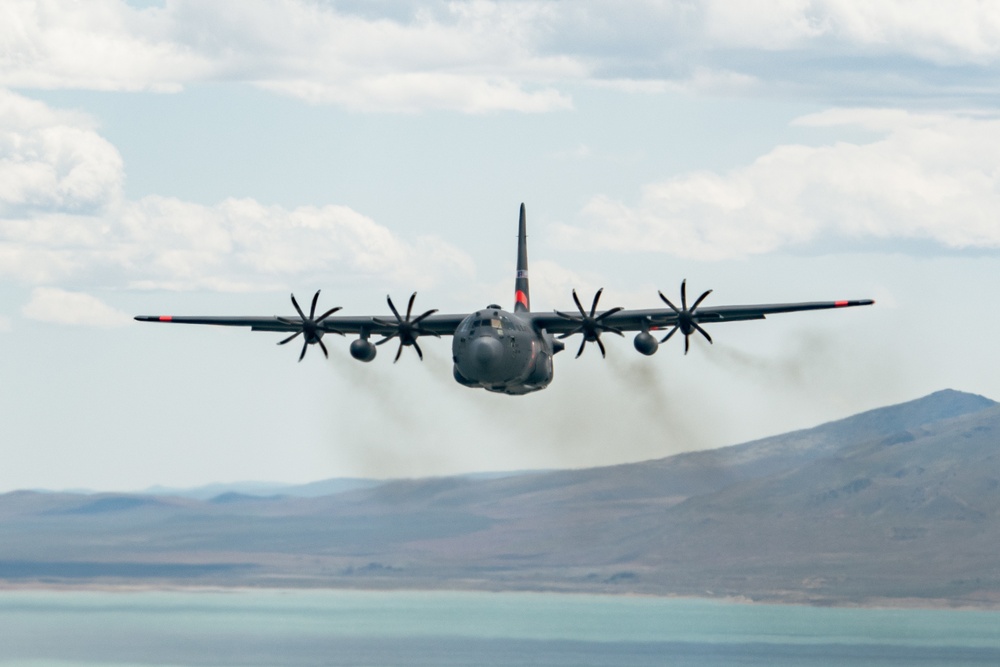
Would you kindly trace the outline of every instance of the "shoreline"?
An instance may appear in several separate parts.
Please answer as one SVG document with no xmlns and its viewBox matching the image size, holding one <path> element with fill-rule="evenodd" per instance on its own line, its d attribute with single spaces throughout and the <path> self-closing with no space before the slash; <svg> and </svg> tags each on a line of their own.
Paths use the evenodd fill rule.
<svg viewBox="0 0 1000 667">
<path fill-rule="evenodd" d="M 223 594 L 272 593 L 276 594 L 307 593 L 433 594 L 437 593 L 466 594 L 586 596 L 618 598 L 643 598 L 669 600 L 697 600 L 727 604 L 844 609 L 859 609 L 877 611 L 910 611 L 914 610 L 1000 612 L 1000 600 L 963 600 L 935 598 L 873 598 L 861 601 L 835 600 L 828 598 L 798 598 L 794 596 L 755 598 L 741 595 L 715 596 L 632 592 L 614 593 L 591 591 L 505 589 L 470 587 L 365 587 L 271 586 L 147 583 L 126 584 L 89 582 L 80 584 L 0 581 L 0 595 L 8 593 L 67 593 L 149 594 L 158 593 Z"/>
</svg>

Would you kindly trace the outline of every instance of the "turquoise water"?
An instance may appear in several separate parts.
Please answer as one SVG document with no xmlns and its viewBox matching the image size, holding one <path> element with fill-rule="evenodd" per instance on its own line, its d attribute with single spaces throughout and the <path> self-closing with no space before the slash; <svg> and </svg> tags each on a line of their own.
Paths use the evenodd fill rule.
<svg viewBox="0 0 1000 667">
<path fill-rule="evenodd" d="M 1000 612 L 842 609 L 742 604 L 704 600 L 547 594 L 432 592 L 295 591 L 206 591 L 202 592 L 0 592 L 0 665 L 37 667 L 111 665 L 171 666 L 176 665 L 554 665 L 938 665 L 1000 665 Z"/>
</svg>

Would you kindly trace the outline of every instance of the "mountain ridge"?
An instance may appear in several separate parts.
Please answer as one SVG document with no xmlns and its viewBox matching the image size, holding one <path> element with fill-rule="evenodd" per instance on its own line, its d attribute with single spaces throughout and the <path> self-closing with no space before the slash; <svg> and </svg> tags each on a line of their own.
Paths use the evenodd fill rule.
<svg viewBox="0 0 1000 667">
<path fill-rule="evenodd" d="M 908 600 L 989 607 L 1000 605 L 1000 572 L 994 549 L 1000 538 L 1000 404 L 980 396 L 947 390 L 912 401 L 865 412 L 810 428 L 721 449 L 590 469 L 540 472 L 489 478 L 462 476 L 387 481 L 319 496 L 254 496 L 233 492 L 205 499 L 143 494 L 38 494 L 18 492 L 0 496 L 0 527 L 10 538 L 0 544 L 0 581 L 22 585 L 120 585 L 129 584 L 397 588 L 461 588 L 681 595 L 738 596 L 762 601 L 849 604 Z M 171 568 L 176 562 L 200 567 Z"/>
</svg>

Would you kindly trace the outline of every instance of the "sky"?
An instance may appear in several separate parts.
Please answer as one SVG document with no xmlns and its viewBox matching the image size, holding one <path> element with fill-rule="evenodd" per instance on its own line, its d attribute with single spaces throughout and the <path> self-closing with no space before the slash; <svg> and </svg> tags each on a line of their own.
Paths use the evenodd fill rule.
<svg viewBox="0 0 1000 667">
<path fill-rule="evenodd" d="M 0 454 L 0 491 L 29 488 L 119 490 L 256 480 L 295 483 L 338 477 L 408 477 L 480 471 L 586 467 L 649 459 L 778 434 L 951 388 L 1000 399 L 1000 308 L 1000 5 L 989 1 L 859 0 L 646 1 L 237 1 L 9 0 L 0 5 Z M 340 337 L 326 337 L 332 358 L 275 345 L 282 335 L 236 329 L 137 323 L 134 315 L 291 315 L 290 294 L 353 314 L 389 315 L 386 296 L 451 313 L 513 302 L 516 223 L 520 202 L 527 206 L 533 310 L 571 309 L 573 288 L 586 300 L 603 286 L 602 307 L 659 307 L 658 290 L 676 297 L 683 279 L 712 305 L 874 298 L 875 307 L 777 316 L 708 328 L 716 344 L 693 338 L 690 355 L 676 339 L 647 359 L 627 339 L 606 336 L 607 360 L 595 348 L 556 356 L 554 381 L 546 391 L 515 398 L 464 388 L 451 380 L 450 339 L 421 339 L 424 363 L 410 350 L 394 365 L 391 344 L 370 365 L 353 361 Z"/>
</svg>

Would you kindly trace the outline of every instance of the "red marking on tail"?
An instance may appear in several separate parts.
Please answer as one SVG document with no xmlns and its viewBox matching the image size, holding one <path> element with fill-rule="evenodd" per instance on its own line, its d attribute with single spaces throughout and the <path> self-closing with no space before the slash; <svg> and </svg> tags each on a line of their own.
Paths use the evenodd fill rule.
<svg viewBox="0 0 1000 667">
<path fill-rule="evenodd" d="M 849 301 L 845 300 L 841 300 L 843 301 L 836 301 L 835 303 L 835 307 L 840 307 L 847 306 L 849 305 Z"/>
<path fill-rule="evenodd" d="M 160 316 L 158 321 L 165 322 L 171 322 L 173 318 L 171 317 L 173 316 Z"/>
<path fill-rule="evenodd" d="M 525 308 L 529 308 L 527 297 L 523 291 L 517 290 L 515 294 L 515 301 L 522 304 Z"/>
</svg>

